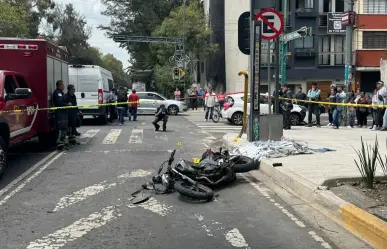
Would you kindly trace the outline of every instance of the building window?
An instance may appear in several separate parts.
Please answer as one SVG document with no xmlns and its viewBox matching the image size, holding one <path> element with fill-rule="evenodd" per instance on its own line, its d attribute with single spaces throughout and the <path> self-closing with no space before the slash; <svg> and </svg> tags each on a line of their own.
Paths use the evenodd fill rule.
<svg viewBox="0 0 387 249">
<path fill-rule="evenodd" d="M 362 48 L 365 49 L 387 49 L 387 32 L 385 31 L 363 31 L 363 41 Z"/>
<path fill-rule="evenodd" d="M 344 65 L 344 56 L 345 40 L 345 36 L 338 36 L 327 35 L 325 36 L 319 36 L 319 47 L 318 51 L 319 59 L 319 65 L 332 65 L 330 66 L 339 65 Z"/>
<path fill-rule="evenodd" d="M 314 0 L 296 0 L 296 8 L 299 9 L 312 9 L 314 8 L 313 4 Z"/>
<path fill-rule="evenodd" d="M 300 39 L 296 39 L 294 43 L 296 49 L 307 49 L 314 48 L 314 36 L 305 36 L 305 37 Z"/>
<path fill-rule="evenodd" d="M 363 0 L 363 13 L 366 14 L 387 14 L 387 1 L 385 0 Z"/>
</svg>

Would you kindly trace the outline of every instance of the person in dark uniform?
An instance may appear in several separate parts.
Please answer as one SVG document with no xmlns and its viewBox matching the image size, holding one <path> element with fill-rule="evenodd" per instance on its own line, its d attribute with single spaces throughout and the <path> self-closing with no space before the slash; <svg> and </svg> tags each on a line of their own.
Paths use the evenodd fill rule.
<svg viewBox="0 0 387 249">
<path fill-rule="evenodd" d="M 67 107 L 72 105 L 65 98 L 64 90 L 65 86 L 62 80 L 58 80 L 56 83 L 56 89 L 53 93 L 52 101 L 54 107 L 60 107 L 55 112 L 56 127 L 57 139 L 56 145 L 58 150 L 68 149 L 68 147 L 65 143 L 65 140 L 68 128 L 68 109 L 62 107 Z"/>
<path fill-rule="evenodd" d="M 155 116 L 155 120 L 151 123 L 154 125 L 155 129 L 155 131 L 158 131 L 160 127 L 160 126 L 158 123 L 158 122 L 163 121 L 162 128 L 163 126 L 163 131 L 166 132 L 166 125 L 168 121 L 168 115 L 167 110 L 164 104 L 161 104 L 160 107 L 157 108 Z"/>
<path fill-rule="evenodd" d="M 290 118 L 291 110 L 293 109 L 293 105 L 292 100 L 293 96 L 291 91 L 288 87 L 286 83 L 285 85 L 282 86 L 282 93 L 283 93 L 282 97 L 287 99 L 285 99 L 281 100 L 281 104 L 283 117 L 283 127 L 286 131 L 287 130 L 291 129 L 291 122 Z"/>
<path fill-rule="evenodd" d="M 79 113 L 79 109 L 75 106 L 77 106 L 77 102 L 75 94 L 75 89 L 74 85 L 69 84 L 67 88 L 67 92 L 65 95 L 65 102 L 67 102 L 71 103 L 72 108 L 68 108 L 68 122 L 69 134 L 68 132 L 69 142 L 70 146 L 76 144 L 80 144 L 80 143 L 76 141 L 76 137 L 77 133 L 76 129 L 77 121 Z"/>
</svg>

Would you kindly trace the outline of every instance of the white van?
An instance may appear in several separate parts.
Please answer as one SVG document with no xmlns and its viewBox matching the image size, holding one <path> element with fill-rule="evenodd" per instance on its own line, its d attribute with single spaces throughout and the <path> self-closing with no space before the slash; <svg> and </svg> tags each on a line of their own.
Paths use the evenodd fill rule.
<svg viewBox="0 0 387 249">
<path fill-rule="evenodd" d="M 101 67 L 93 65 L 69 65 L 69 83 L 75 86 L 77 101 L 78 105 L 105 104 L 107 103 L 107 98 L 109 93 L 114 87 L 113 77 L 111 72 Z M 78 108 L 82 111 L 84 117 L 90 117 L 98 118 L 103 124 L 107 123 L 108 117 L 108 108 L 105 106 L 93 106 L 89 107 L 82 107 Z"/>
</svg>

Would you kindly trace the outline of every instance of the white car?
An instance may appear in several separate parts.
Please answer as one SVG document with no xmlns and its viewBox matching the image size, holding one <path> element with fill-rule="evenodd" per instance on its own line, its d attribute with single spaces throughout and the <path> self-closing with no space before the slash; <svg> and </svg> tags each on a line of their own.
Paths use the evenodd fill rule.
<svg viewBox="0 0 387 249">
<path fill-rule="evenodd" d="M 238 125 L 242 125 L 243 121 L 243 115 L 244 93 L 239 93 L 237 94 L 232 94 L 227 96 L 226 99 L 230 105 L 229 107 L 225 106 L 225 107 L 222 111 L 222 117 L 226 119 L 233 124 Z M 292 125 L 298 125 L 302 123 L 305 118 L 306 114 L 306 108 L 297 104 L 293 104 L 293 108 L 290 117 Z M 261 93 L 260 104 L 260 114 L 269 114 L 269 108 L 267 95 Z M 250 93 L 247 105 L 247 114 L 250 115 Z"/>
<path fill-rule="evenodd" d="M 161 95 L 157 93 L 153 92 L 137 92 L 138 95 L 140 100 L 140 104 L 138 108 L 138 114 L 154 114 L 156 110 L 161 104 L 165 105 L 170 115 L 176 115 L 180 112 L 185 112 L 189 109 L 188 108 L 185 102 L 181 101 L 173 100 L 168 99 Z"/>
</svg>

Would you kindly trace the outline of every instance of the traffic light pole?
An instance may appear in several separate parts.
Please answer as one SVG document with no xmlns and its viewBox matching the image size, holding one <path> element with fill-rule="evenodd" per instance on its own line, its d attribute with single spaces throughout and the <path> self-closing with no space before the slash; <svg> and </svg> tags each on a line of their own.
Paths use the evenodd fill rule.
<svg viewBox="0 0 387 249">
<path fill-rule="evenodd" d="M 250 89 L 249 91 L 250 93 L 250 113 L 248 129 L 248 140 L 249 142 L 253 141 L 253 130 L 254 120 L 253 116 L 254 110 L 253 97 L 255 89 L 254 88 L 254 76 L 253 78 L 254 72 L 254 43 L 255 39 L 254 28 L 254 20 L 255 16 L 254 9 L 254 0 L 250 0 L 250 16 L 249 20 L 250 24 L 250 52 L 248 64 L 249 64 L 249 78 L 248 76 Z"/>
</svg>

